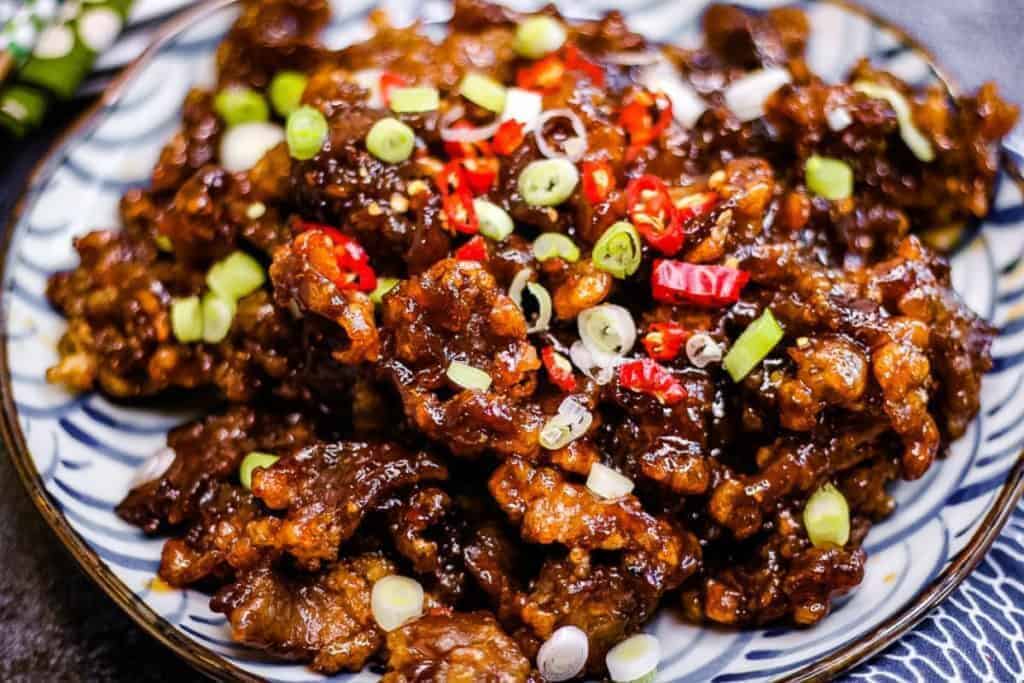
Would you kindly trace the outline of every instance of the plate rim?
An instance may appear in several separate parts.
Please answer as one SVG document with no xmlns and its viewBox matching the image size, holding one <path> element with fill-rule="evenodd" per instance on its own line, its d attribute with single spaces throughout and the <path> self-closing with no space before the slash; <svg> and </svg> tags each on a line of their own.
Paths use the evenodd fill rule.
<svg viewBox="0 0 1024 683">
<path fill-rule="evenodd" d="M 258 682 L 262 680 L 184 634 L 137 597 L 81 538 L 46 493 L 25 442 L 14 401 L 8 354 L 6 318 L 0 317 L 0 439 L 28 497 L 80 569 L 139 627 L 199 672 L 217 680 Z M 964 548 L 904 607 L 856 641 L 846 643 L 820 659 L 776 680 L 794 682 L 830 679 L 873 656 L 907 633 L 957 588 L 986 555 L 1024 493 L 1024 453 L 1022 449 L 980 525 Z M 126 66 L 87 109 L 56 138 L 29 173 L 0 235 L 0 282 L 6 274 L 15 231 L 35 187 L 46 178 L 56 157 L 73 141 L 95 124 L 104 109 L 120 100 L 125 89 L 162 48 L 184 30 L 241 0 L 204 0 L 196 6 L 172 17 L 160 26 L 147 48 Z M 961 91 L 956 81 L 939 63 L 932 50 L 900 26 L 851 0 L 810 0 L 814 3 L 834 5 L 865 18 L 877 27 L 884 28 L 923 56 L 930 69 L 951 94 Z M 1020 173 L 1004 154 L 1000 167 L 1020 183 Z"/>
</svg>

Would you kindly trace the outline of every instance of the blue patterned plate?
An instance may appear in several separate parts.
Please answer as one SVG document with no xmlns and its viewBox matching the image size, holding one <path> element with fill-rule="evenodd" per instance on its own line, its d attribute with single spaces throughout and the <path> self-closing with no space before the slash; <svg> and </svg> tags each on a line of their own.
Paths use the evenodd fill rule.
<svg viewBox="0 0 1024 683">
<path fill-rule="evenodd" d="M 215 47 L 236 12 L 223 0 L 178 19 L 52 152 L 33 177 L 7 239 L 3 273 L 4 335 L 0 366 L 3 395 L 3 431 L 7 447 L 39 509 L 88 572 L 141 625 L 202 670 L 215 676 L 293 681 L 321 679 L 303 666 L 273 662 L 231 642 L 224 618 L 209 611 L 206 596 L 192 591 L 155 590 L 152 586 L 163 540 L 148 539 L 113 514 L 136 467 L 163 443 L 166 430 L 189 416 L 115 405 L 94 394 L 72 396 L 45 382 L 45 369 L 54 362 L 63 323 L 43 298 L 47 276 L 74 264 L 71 238 L 92 228 L 117 225 L 117 200 L 125 189 L 144 184 L 158 152 L 177 126 L 179 105 L 191 84 L 210 78 Z M 665 648 L 659 681 L 726 681 L 834 676 L 891 644 L 964 580 L 986 552 L 1012 512 L 1022 487 L 1018 457 L 1024 432 L 1024 270 L 1024 204 L 1018 184 L 1005 174 L 999 183 L 993 213 L 985 223 L 966 232 L 954 258 L 954 282 L 968 303 L 1001 330 L 994 346 L 995 368 L 984 384 L 981 413 L 947 458 L 919 481 L 897 486 L 898 511 L 871 531 L 866 546 L 869 557 L 864 583 L 816 628 L 734 631 L 687 626 L 665 612 L 650 625 Z M 1024 518 L 1017 517 L 994 551 L 959 592 L 916 631 L 851 675 L 871 680 L 1021 679 L 1024 623 L 1021 609 Z M 926 53 L 903 34 L 846 5 L 812 1 L 805 4 L 814 28 L 807 55 L 813 71 L 837 81 L 862 54 L 916 85 L 941 77 Z M 586 16 L 611 7 L 622 9 L 636 29 L 662 40 L 685 41 L 694 35 L 704 2 L 672 0 L 568 0 L 559 5 L 569 16 Z M 326 39 L 338 47 L 367 34 L 366 16 L 377 0 L 352 0 L 337 12 Z M 446 2 L 385 1 L 395 21 L 446 19 L 450 11 Z M 369 682 L 377 677 L 366 672 L 336 679 Z M 759 8 L 780 3 L 760 0 Z"/>
</svg>

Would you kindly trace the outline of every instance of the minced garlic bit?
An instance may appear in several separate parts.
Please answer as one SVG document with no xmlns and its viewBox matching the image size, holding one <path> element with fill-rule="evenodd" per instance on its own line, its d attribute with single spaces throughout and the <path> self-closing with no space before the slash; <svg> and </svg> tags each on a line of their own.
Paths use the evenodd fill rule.
<svg viewBox="0 0 1024 683">
<path fill-rule="evenodd" d="M 383 214 L 383 210 L 380 205 L 375 202 L 370 202 L 367 208 L 367 212 L 372 216 L 379 216 Z"/>
<path fill-rule="evenodd" d="M 405 213 L 409 208 L 409 202 L 407 197 L 398 192 L 394 192 L 391 196 L 389 202 L 392 209 L 398 213 Z M 420 180 L 415 182 L 421 182 Z"/>
<path fill-rule="evenodd" d="M 414 196 L 423 193 L 429 192 L 429 186 L 422 180 L 417 179 L 410 182 L 407 189 L 409 195 Z"/>
<path fill-rule="evenodd" d="M 251 220 L 256 220 L 262 217 L 266 212 L 266 207 L 264 203 L 258 201 L 252 203 L 247 207 L 246 216 Z"/>
</svg>

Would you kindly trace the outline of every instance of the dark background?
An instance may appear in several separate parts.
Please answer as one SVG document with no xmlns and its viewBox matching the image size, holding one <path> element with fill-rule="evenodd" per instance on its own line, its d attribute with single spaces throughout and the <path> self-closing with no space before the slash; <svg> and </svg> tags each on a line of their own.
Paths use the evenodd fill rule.
<svg viewBox="0 0 1024 683">
<path fill-rule="evenodd" d="M 6 457 L 0 457 L 0 681 L 190 681 L 201 677 L 139 629 L 80 570 L 32 506 Z M 1024 104 L 1024 43 L 1024 0 L 861 0 L 861 4 L 898 23 L 930 47 L 962 86 L 973 89 L 986 79 L 996 79 L 1009 100 Z M 72 102 L 53 112 L 44 131 L 23 142 L 0 140 L 0 227 L 4 224 L 34 162 L 46 151 L 53 137 L 66 127 L 89 100 Z M 1015 139 L 1024 142 L 1019 126 Z"/>
</svg>

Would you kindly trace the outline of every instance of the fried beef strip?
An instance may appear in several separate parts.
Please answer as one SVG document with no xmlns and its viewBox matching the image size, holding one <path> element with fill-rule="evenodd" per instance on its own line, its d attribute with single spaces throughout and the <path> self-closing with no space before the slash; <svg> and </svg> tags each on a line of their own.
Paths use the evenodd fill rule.
<svg viewBox="0 0 1024 683">
<path fill-rule="evenodd" d="M 363 518 L 384 496 L 421 482 L 446 480 L 449 472 L 440 460 L 424 451 L 412 452 L 392 443 L 340 442 L 314 445 L 285 456 L 271 467 L 256 470 L 253 475 L 253 492 L 269 509 L 285 511 L 284 518 L 268 517 L 252 522 L 246 530 L 255 545 L 280 549 L 290 553 L 302 566 L 313 569 L 336 559 L 340 545 L 354 534 Z"/>
<path fill-rule="evenodd" d="M 265 566 L 256 568 L 239 576 L 236 580 L 220 589 L 211 602 L 211 608 L 226 615 L 231 625 L 232 637 L 240 643 L 267 651 L 280 658 L 307 662 L 316 671 L 331 674 L 344 670 L 359 671 L 384 644 L 384 635 L 374 620 L 371 611 L 371 591 L 374 582 L 395 572 L 395 565 L 382 556 L 369 554 L 344 559 L 321 572 L 313 574 L 293 573 Z"/>
<path fill-rule="evenodd" d="M 387 634 L 388 672 L 381 680 L 385 683 L 416 683 L 428 681 L 447 681 L 451 683 L 474 683 L 478 681 L 497 683 L 523 683 L 543 680 L 531 672 L 530 662 L 521 652 L 515 641 L 505 634 L 492 616 L 486 612 L 446 613 L 429 614 Z"/>
<path fill-rule="evenodd" d="M 247 406 L 233 406 L 222 414 L 214 414 L 172 430 L 168 436 L 168 446 L 175 451 L 174 461 L 163 476 L 134 488 L 117 507 L 117 514 L 127 521 L 140 527 L 149 534 L 199 519 L 202 509 L 217 499 L 217 483 L 231 480 L 236 477 L 241 460 L 251 451 L 279 453 L 313 442 L 313 428 L 309 420 L 300 414 L 275 411 L 259 411 Z"/>
</svg>

